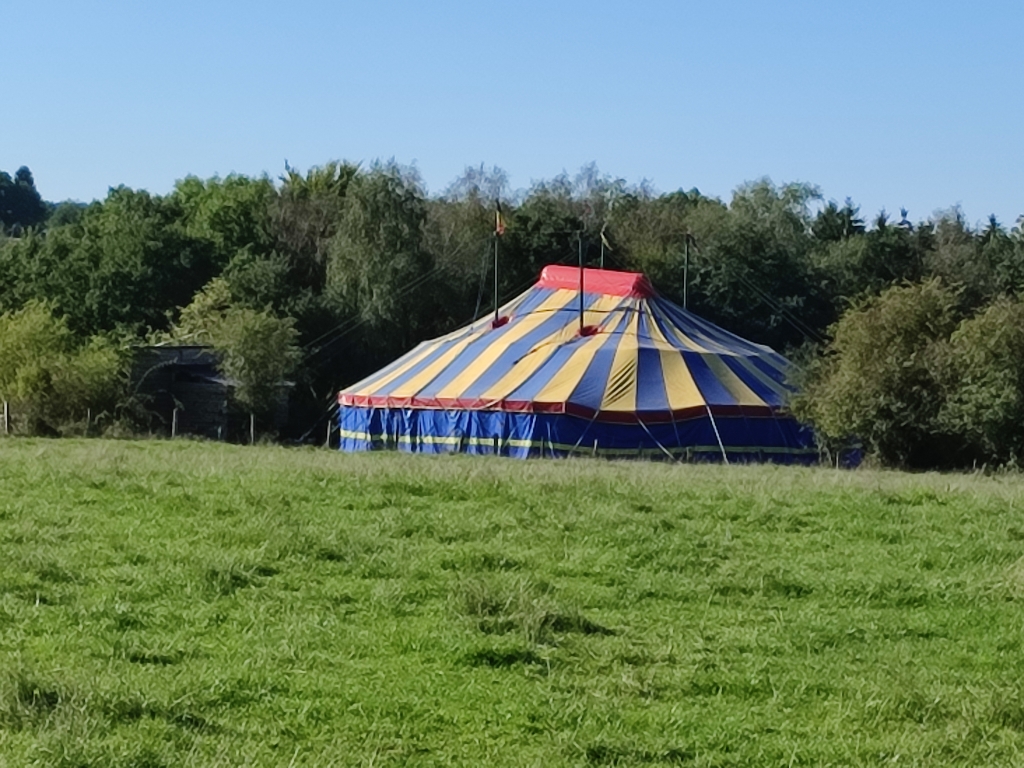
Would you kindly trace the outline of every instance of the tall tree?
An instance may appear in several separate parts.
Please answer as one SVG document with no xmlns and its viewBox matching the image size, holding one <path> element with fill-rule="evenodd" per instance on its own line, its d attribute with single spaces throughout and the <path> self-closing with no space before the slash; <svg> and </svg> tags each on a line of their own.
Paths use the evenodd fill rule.
<svg viewBox="0 0 1024 768">
<path fill-rule="evenodd" d="M 426 206 L 419 179 L 411 172 L 392 163 L 376 166 L 354 177 L 349 184 L 335 234 L 331 242 L 327 277 L 329 291 L 339 311 L 351 315 L 362 327 L 364 363 L 371 366 L 412 345 L 420 336 L 424 322 L 431 310 L 431 292 L 432 262 L 423 240 Z"/>
<path fill-rule="evenodd" d="M 289 259 L 291 270 L 300 283 L 316 293 L 322 292 L 327 282 L 327 268 L 331 241 L 337 231 L 348 189 L 358 174 L 358 166 L 351 163 L 333 161 L 309 169 L 304 175 L 287 166 L 280 190 L 272 205 L 271 212 L 276 250 Z"/>
<path fill-rule="evenodd" d="M 792 184 L 777 187 L 766 179 L 741 187 L 735 192 L 727 212 L 712 206 L 698 206 L 689 218 L 700 251 L 691 260 L 691 287 L 689 308 L 733 332 L 780 349 L 794 346 L 816 337 L 829 321 L 829 304 L 817 289 L 809 254 L 813 242 L 810 229 L 809 203 L 818 197 L 817 189 L 808 185 Z"/>
<path fill-rule="evenodd" d="M 253 178 L 232 174 L 223 179 L 215 177 L 205 181 L 193 176 L 187 177 L 176 184 L 174 192 L 168 199 L 168 205 L 178 207 L 174 214 L 191 237 L 206 239 L 213 245 L 216 264 L 222 268 L 242 249 L 261 254 L 273 249 L 273 235 L 271 223 L 271 209 L 277 194 L 273 184 L 267 176 Z"/>
<path fill-rule="evenodd" d="M 47 207 L 36 188 L 32 173 L 27 167 L 23 166 L 17 170 L 13 179 L 7 173 L 0 171 L 0 227 L 8 231 L 16 229 L 22 230 L 29 227 L 36 227 L 45 221 L 47 214 Z"/>
<path fill-rule="evenodd" d="M 33 298 L 49 300 L 58 314 L 66 317 L 72 330 L 84 336 L 115 329 L 139 335 L 150 329 L 167 328 L 170 313 L 189 303 L 195 292 L 213 276 L 215 267 L 209 242 L 189 236 L 179 222 L 177 208 L 159 197 L 121 187 L 111 190 L 104 202 L 91 204 L 78 222 L 53 229 L 43 238 L 35 238 L 7 254 L 19 276 L 19 293 L 13 300 L 18 303 Z"/>
</svg>

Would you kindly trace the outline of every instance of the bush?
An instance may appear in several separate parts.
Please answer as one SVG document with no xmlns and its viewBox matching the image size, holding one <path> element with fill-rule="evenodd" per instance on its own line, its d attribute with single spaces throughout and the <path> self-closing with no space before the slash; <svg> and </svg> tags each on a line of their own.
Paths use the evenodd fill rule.
<svg viewBox="0 0 1024 768">
<path fill-rule="evenodd" d="M 804 373 L 803 392 L 793 403 L 796 416 L 811 423 L 826 440 L 856 435 L 885 464 L 917 468 L 950 465 L 960 460 L 960 443 L 945 429 L 950 419 L 941 417 L 945 387 L 951 378 L 941 368 L 949 362 L 948 340 L 957 323 L 956 296 L 935 279 L 923 284 L 894 287 L 849 309 L 832 328 L 832 341 Z"/>
<path fill-rule="evenodd" d="M 83 421 L 90 409 L 96 419 L 102 416 L 112 418 L 125 393 L 126 354 L 125 349 L 102 337 L 94 337 L 83 344 L 69 329 L 65 320 L 54 316 L 48 304 L 30 301 L 22 310 L 0 314 L 0 399 L 6 400 L 26 415 L 30 432 L 63 432 L 77 422 Z"/>
<path fill-rule="evenodd" d="M 182 312 L 178 325 L 173 329 L 172 338 L 178 341 L 189 340 L 209 344 L 217 353 L 220 359 L 219 368 L 225 376 L 235 382 L 234 400 L 248 411 L 263 414 L 269 412 L 280 398 L 282 382 L 295 370 L 301 357 L 295 322 L 292 318 L 278 318 L 270 309 L 258 310 L 233 303 L 227 283 L 221 278 L 216 278 L 208 284 Z"/>
<path fill-rule="evenodd" d="M 942 430 L 959 436 L 963 440 L 965 460 L 1003 464 L 1009 463 L 1020 464 L 1024 454 L 1024 304 L 1016 300 L 1001 298 L 974 317 L 964 321 L 952 336 L 942 369 L 944 381 L 945 399 L 937 421 Z"/>
</svg>

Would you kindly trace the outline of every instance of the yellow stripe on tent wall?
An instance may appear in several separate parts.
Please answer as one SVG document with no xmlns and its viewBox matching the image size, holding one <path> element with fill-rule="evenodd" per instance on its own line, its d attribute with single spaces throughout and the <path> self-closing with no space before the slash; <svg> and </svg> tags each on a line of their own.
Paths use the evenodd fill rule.
<svg viewBox="0 0 1024 768">
<path fill-rule="evenodd" d="M 424 387 L 428 384 L 439 374 L 473 342 L 478 339 L 480 335 L 474 335 L 467 338 L 452 347 L 403 384 L 389 394 L 393 397 L 413 397 Z"/>
<path fill-rule="evenodd" d="M 425 357 L 431 354 L 442 344 L 444 340 L 436 340 L 423 346 L 423 348 L 414 350 L 407 355 L 407 359 L 400 365 L 383 376 L 376 379 L 372 378 L 357 388 L 351 388 L 348 392 L 353 395 L 362 396 L 372 395 L 381 388 L 386 386 L 402 375 Z"/>
<path fill-rule="evenodd" d="M 608 377 L 608 381 L 600 408 L 603 411 L 634 411 L 636 407 L 638 354 L 637 340 L 639 319 L 639 312 L 634 312 L 627 329 L 619 341 Z"/>
<path fill-rule="evenodd" d="M 563 403 L 567 402 L 587 371 L 596 353 L 606 345 L 614 345 L 622 336 L 606 332 L 593 335 L 580 345 L 561 368 L 556 376 L 534 397 L 534 401 L 540 403 Z M 604 329 L 614 329 L 621 321 L 625 311 L 614 311 L 605 316 Z"/>
<path fill-rule="evenodd" d="M 656 331 L 658 336 L 664 338 L 660 332 L 662 324 L 668 328 L 680 346 L 702 352 L 706 360 L 715 354 L 712 350 L 704 348 L 687 336 L 668 318 L 659 311 L 657 314 L 661 324 L 652 324 L 652 337 Z M 743 366 L 753 377 L 779 395 L 786 395 L 786 389 L 751 362 L 747 356 L 730 353 L 731 357 Z M 768 356 L 759 358 L 766 364 L 771 365 L 781 371 L 782 369 L 775 365 Z M 665 339 L 671 344 L 673 340 Z M 764 403 L 758 398 L 760 404 Z M 666 371 L 666 380 L 668 376 Z"/>
<path fill-rule="evenodd" d="M 539 342 L 525 355 L 511 367 L 510 371 L 487 390 L 481 398 L 486 401 L 499 401 L 505 399 L 525 383 L 543 366 L 546 361 L 566 343 L 572 342 L 578 335 L 578 315 L 573 315 L 572 320 L 555 333 Z M 623 303 L 623 297 L 611 296 L 602 296 L 593 303 L 592 307 L 584 312 L 584 325 L 598 325 L 608 322 L 616 308 Z M 560 379 L 567 374 L 564 366 L 556 376 Z M 536 401 L 555 402 L 561 401 L 544 401 L 537 397 Z"/>
<path fill-rule="evenodd" d="M 766 406 L 766 402 L 757 395 L 724 363 L 719 355 L 711 354 L 702 355 L 704 361 L 714 374 L 722 386 L 726 388 L 740 406 Z"/>
<path fill-rule="evenodd" d="M 400 366 L 378 380 L 369 380 L 367 385 L 351 393 L 360 396 L 372 395 L 388 384 L 397 379 L 443 344 L 458 339 L 462 340 L 416 376 L 424 374 L 429 376 L 423 387 L 432 379 L 471 343 L 490 331 L 492 322 L 489 318 L 480 320 L 464 328 L 459 329 L 436 339 L 423 349 L 415 352 L 414 356 Z M 525 300 L 529 293 L 525 293 L 502 307 L 501 314 L 508 315 Z M 419 391 L 415 389 L 413 394 Z"/>
<path fill-rule="evenodd" d="M 506 330 L 484 349 L 477 356 L 467 367 L 434 395 L 439 398 L 459 398 L 506 351 L 509 346 L 534 330 L 543 323 L 551 319 L 550 312 L 562 309 L 578 297 L 578 293 L 565 289 L 559 289 L 528 314 L 505 326 Z"/>
<path fill-rule="evenodd" d="M 754 378 L 761 384 L 781 397 L 787 396 L 790 392 L 777 381 L 771 377 L 751 362 L 750 357 L 743 355 L 736 355 L 733 359 L 742 366 L 747 373 Z M 771 362 L 765 358 L 760 358 L 768 364 Z"/>
<path fill-rule="evenodd" d="M 680 350 L 675 349 L 663 333 L 658 323 L 650 322 L 649 326 L 652 338 L 659 348 L 662 372 L 669 408 L 673 411 L 705 405 L 705 400 L 698 388 Z"/>
<path fill-rule="evenodd" d="M 666 340 L 672 345 L 690 351 L 709 354 L 710 350 L 687 335 L 678 327 L 672 319 L 668 317 L 653 304 L 649 302 L 645 302 L 652 315 L 657 317 L 658 325 L 662 325 L 668 329 L 672 337 Z"/>
</svg>

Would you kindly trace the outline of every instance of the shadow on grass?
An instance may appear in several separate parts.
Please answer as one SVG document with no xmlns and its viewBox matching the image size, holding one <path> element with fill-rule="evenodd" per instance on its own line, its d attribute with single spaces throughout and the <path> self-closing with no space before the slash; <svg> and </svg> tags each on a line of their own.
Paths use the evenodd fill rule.
<svg viewBox="0 0 1024 768">
<path fill-rule="evenodd" d="M 67 692 L 53 682 L 42 679 L 26 670 L 20 669 L 8 672 L 0 684 L 0 723 L 14 730 L 19 730 L 44 720 L 68 699 Z"/>
<path fill-rule="evenodd" d="M 466 665 L 478 667 L 483 666 L 494 668 L 507 668 L 519 665 L 541 665 L 545 663 L 544 659 L 528 648 L 519 647 L 499 648 L 491 647 L 474 650 L 463 655 L 462 660 Z"/>
<path fill-rule="evenodd" d="M 184 704 L 177 703 L 167 707 L 157 702 L 149 701 L 140 696 L 104 698 L 97 709 L 111 724 L 130 724 L 148 718 L 157 719 L 186 730 L 207 733 L 220 732 L 219 727 Z"/>
<path fill-rule="evenodd" d="M 696 756 L 693 751 L 680 748 L 671 748 L 659 750 L 629 746 L 620 746 L 597 743 L 584 748 L 584 757 L 589 765 L 624 765 L 647 764 L 682 764 L 694 762 Z"/>
<path fill-rule="evenodd" d="M 145 720 L 161 721 L 171 726 L 194 733 L 211 734 L 222 730 L 183 700 L 168 704 L 137 694 L 122 695 L 107 693 L 84 692 L 73 687 L 37 674 L 26 668 L 10 670 L 0 678 L 0 728 L 14 731 L 31 730 L 39 734 L 59 735 L 82 730 L 98 733 L 123 726 L 129 726 Z"/>
<path fill-rule="evenodd" d="M 211 566 L 205 571 L 204 582 L 208 591 L 217 596 L 229 596 L 241 589 L 251 587 L 262 586 L 266 578 L 276 575 L 279 571 L 271 566 L 261 565 L 230 564 L 222 566 Z"/>
<path fill-rule="evenodd" d="M 125 660 L 137 664 L 145 665 L 168 666 L 179 663 L 184 658 L 184 654 L 180 651 L 174 651 L 166 653 L 136 649 L 126 650 L 124 655 Z"/>
<path fill-rule="evenodd" d="M 588 619 L 576 609 L 559 606 L 550 595 L 550 587 L 525 577 L 521 577 L 508 581 L 477 579 L 465 579 L 460 582 L 453 593 L 453 602 L 460 613 L 474 620 L 476 627 L 485 634 L 501 635 L 516 632 L 521 634 L 529 643 L 553 643 L 557 634 L 576 633 L 588 635 L 613 635 L 614 631 Z"/>
<path fill-rule="evenodd" d="M 523 564 L 517 559 L 499 553 L 489 552 L 470 552 L 458 552 L 442 561 L 440 566 L 443 570 L 461 572 L 491 572 L 514 571 L 521 569 Z"/>
</svg>

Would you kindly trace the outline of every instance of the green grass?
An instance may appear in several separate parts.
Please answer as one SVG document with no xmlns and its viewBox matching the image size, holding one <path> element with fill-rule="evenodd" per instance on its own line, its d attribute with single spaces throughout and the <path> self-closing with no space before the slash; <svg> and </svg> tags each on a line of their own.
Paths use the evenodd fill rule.
<svg viewBox="0 0 1024 768">
<path fill-rule="evenodd" d="M 52 441 L 0 439 L 0 765 L 115 766 L 537 765 L 1021 765 L 1024 757 L 1024 479 L 769 467 L 678 466 L 586 460 L 527 462 L 485 458 L 366 455 L 179 442 Z"/>
</svg>

